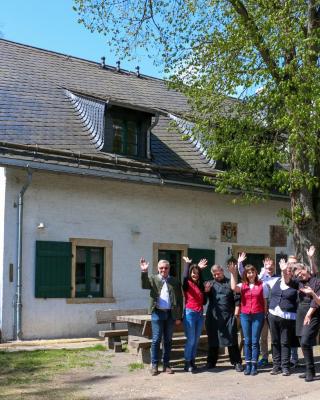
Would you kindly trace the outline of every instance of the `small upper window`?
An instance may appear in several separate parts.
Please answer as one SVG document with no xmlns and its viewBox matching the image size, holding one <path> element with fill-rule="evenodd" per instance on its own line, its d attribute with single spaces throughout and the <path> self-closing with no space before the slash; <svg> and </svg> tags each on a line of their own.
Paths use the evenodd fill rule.
<svg viewBox="0 0 320 400">
<path fill-rule="evenodd" d="M 106 110 L 105 129 L 105 142 L 103 150 L 107 152 L 112 152 L 118 154 L 125 155 L 130 157 L 145 158 L 147 157 L 148 129 L 151 124 L 151 115 L 149 114 L 138 111 L 130 110 L 115 106 L 112 106 Z"/>
</svg>

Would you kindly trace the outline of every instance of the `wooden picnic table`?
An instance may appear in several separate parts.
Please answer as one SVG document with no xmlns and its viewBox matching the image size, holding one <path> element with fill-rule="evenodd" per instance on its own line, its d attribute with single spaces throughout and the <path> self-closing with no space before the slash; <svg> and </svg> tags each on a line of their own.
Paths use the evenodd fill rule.
<svg viewBox="0 0 320 400">
<path fill-rule="evenodd" d="M 146 338 L 151 339 L 152 335 L 151 324 L 151 314 L 145 314 L 143 315 L 127 315 L 117 316 L 117 321 L 122 322 L 126 322 L 128 327 L 128 345 L 131 346 L 132 342 L 136 342 L 138 338 Z M 184 333 L 184 327 L 182 323 L 174 326 L 174 334 L 179 334 Z M 204 327 L 203 333 L 206 333 Z"/>
<path fill-rule="evenodd" d="M 143 315 L 125 315 L 117 316 L 117 321 L 122 322 L 126 322 L 128 327 L 128 347 L 129 351 L 134 352 L 141 356 L 142 362 L 146 363 L 150 363 L 150 349 L 152 340 L 151 319 L 151 314 L 145 314 Z M 173 343 L 177 344 L 184 345 L 185 342 L 184 329 L 182 322 L 180 325 L 175 325 L 174 330 L 174 334 Z M 206 334 L 200 337 L 202 342 L 206 342 L 207 338 Z"/>
<path fill-rule="evenodd" d="M 151 315 L 149 314 L 143 314 L 141 315 L 121 315 L 117 316 L 117 321 L 126 322 L 134 324 L 142 324 L 146 321 L 151 321 Z"/>
<path fill-rule="evenodd" d="M 134 338 L 139 337 L 151 338 L 151 314 L 145 314 L 143 315 L 127 315 L 117 316 L 117 321 L 122 322 L 126 322 L 128 327 L 128 343 L 130 346 L 130 342 L 134 336 Z"/>
</svg>

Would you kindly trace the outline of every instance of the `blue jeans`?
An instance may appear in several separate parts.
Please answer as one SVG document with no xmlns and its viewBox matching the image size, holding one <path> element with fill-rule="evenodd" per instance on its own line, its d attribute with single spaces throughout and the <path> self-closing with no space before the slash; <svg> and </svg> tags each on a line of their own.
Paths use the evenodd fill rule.
<svg viewBox="0 0 320 400">
<path fill-rule="evenodd" d="M 298 348 L 296 347 L 291 347 L 291 360 L 292 362 L 297 363 L 299 359 L 298 356 Z"/>
<path fill-rule="evenodd" d="M 151 318 L 152 334 L 151 357 L 151 361 L 152 365 L 157 365 L 159 362 L 159 356 L 160 344 L 163 336 L 163 365 L 168 367 L 170 360 L 170 356 L 171 350 L 174 321 L 172 318 L 170 310 L 166 311 L 157 309 L 152 312 Z"/>
<path fill-rule="evenodd" d="M 185 333 L 187 340 L 186 342 L 184 355 L 186 361 L 190 361 L 195 359 L 199 340 L 202 331 L 203 325 L 203 311 L 199 312 L 189 309 L 185 309 L 184 316 L 184 321 L 183 319 Z"/>
<path fill-rule="evenodd" d="M 245 314 L 241 313 L 240 318 L 242 329 L 244 337 L 244 341 L 245 361 L 248 362 L 257 362 L 259 357 L 260 349 L 259 343 L 260 337 L 264 322 L 265 317 L 265 313 Z"/>
</svg>

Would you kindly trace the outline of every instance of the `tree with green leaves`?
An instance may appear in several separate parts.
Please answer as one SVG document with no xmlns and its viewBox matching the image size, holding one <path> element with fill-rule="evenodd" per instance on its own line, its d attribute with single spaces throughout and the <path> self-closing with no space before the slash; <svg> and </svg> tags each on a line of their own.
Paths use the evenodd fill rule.
<svg viewBox="0 0 320 400">
<path fill-rule="evenodd" d="M 190 101 L 191 110 L 187 117 L 194 121 L 194 132 L 206 147 L 211 158 L 221 162 L 224 167 L 214 180 L 215 190 L 225 193 L 239 189 L 239 196 L 250 201 L 267 199 L 272 193 L 281 193 L 290 197 L 290 208 L 282 214 L 291 224 L 297 254 L 306 259 L 305 251 L 312 242 L 320 253 L 320 82 L 320 1 L 310 0 L 94 0 L 75 0 L 75 9 L 79 16 L 79 21 L 92 31 L 98 31 L 105 35 L 109 44 L 122 57 L 135 57 L 143 47 L 155 61 L 163 64 L 171 85 L 185 94 Z"/>
</svg>

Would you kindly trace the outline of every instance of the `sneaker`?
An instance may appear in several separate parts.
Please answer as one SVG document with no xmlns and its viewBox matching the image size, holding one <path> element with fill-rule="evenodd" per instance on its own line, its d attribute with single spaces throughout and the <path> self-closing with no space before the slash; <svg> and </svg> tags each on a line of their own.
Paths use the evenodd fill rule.
<svg viewBox="0 0 320 400">
<path fill-rule="evenodd" d="M 206 367 L 206 369 L 213 369 L 217 366 L 211 362 L 207 362 Z"/>
<path fill-rule="evenodd" d="M 268 365 L 268 359 L 264 358 L 262 358 L 258 361 L 258 365 L 259 367 L 263 367 L 267 365 Z"/>
<path fill-rule="evenodd" d="M 257 366 L 255 362 L 254 365 L 253 363 L 251 367 L 251 371 L 250 375 L 253 376 L 254 376 L 258 374 Z"/>
<path fill-rule="evenodd" d="M 164 366 L 163 368 L 163 372 L 169 374 L 174 374 L 174 372 L 170 366 Z"/>
<path fill-rule="evenodd" d="M 243 372 L 243 368 L 244 369 L 242 365 L 240 363 L 236 363 L 235 366 L 235 370 L 238 372 Z"/>
<path fill-rule="evenodd" d="M 244 370 L 244 375 L 250 375 L 251 373 L 251 363 L 247 363 Z"/>
<path fill-rule="evenodd" d="M 197 368 L 197 366 L 194 359 L 193 360 L 192 359 L 190 363 L 193 368 L 193 370 L 196 370 Z"/>
<path fill-rule="evenodd" d="M 276 375 L 281 374 L 282 370 L 281 368 L 277 367 L 273 367 L 270 373 L 272 375 Z"/>
<path fill-rule="evenodd" d="M 287 368 L 283 368 L 282 371 L 282 376 L 290 376 L 290 370 Z"/>
<path fill-rule="evenodd" d="M 190 373 L 194 372 L 194 368 L 191 362 L 187 361 L 186 360 L 184 367 L 184 371 L 187 372 L 192 372 Z"/>
<path fill-rule="evenodd" d="M 310 382 L 314 380 L 314 378 L 315 374 L 311 371 L 308 371 L 307 369 L 305 380 L 305 382 Z"/>
<path fill-rule="evenodd" d="M 159 371 L 158 370 L 158 366 L 156 365 L 152 365 L 151 369 L 150 371 L 152 376 L 154 376 L 158 375 Z"/>
<path fill-rule="evenodd" d="M 293 368 L 298 368 L 300 366 L 299 361 L 300 360 L 291 360 L 290 363 L 290 367 Z"/>
<path fill-rule="evenodd" d="M 312 381 L 315 376 L 315 371 L 314 369 L 310 369 L 310 370 L 306 372 L 299 375 L 299 378 L 305 379 L 308 382 Z"/>
</svg>

